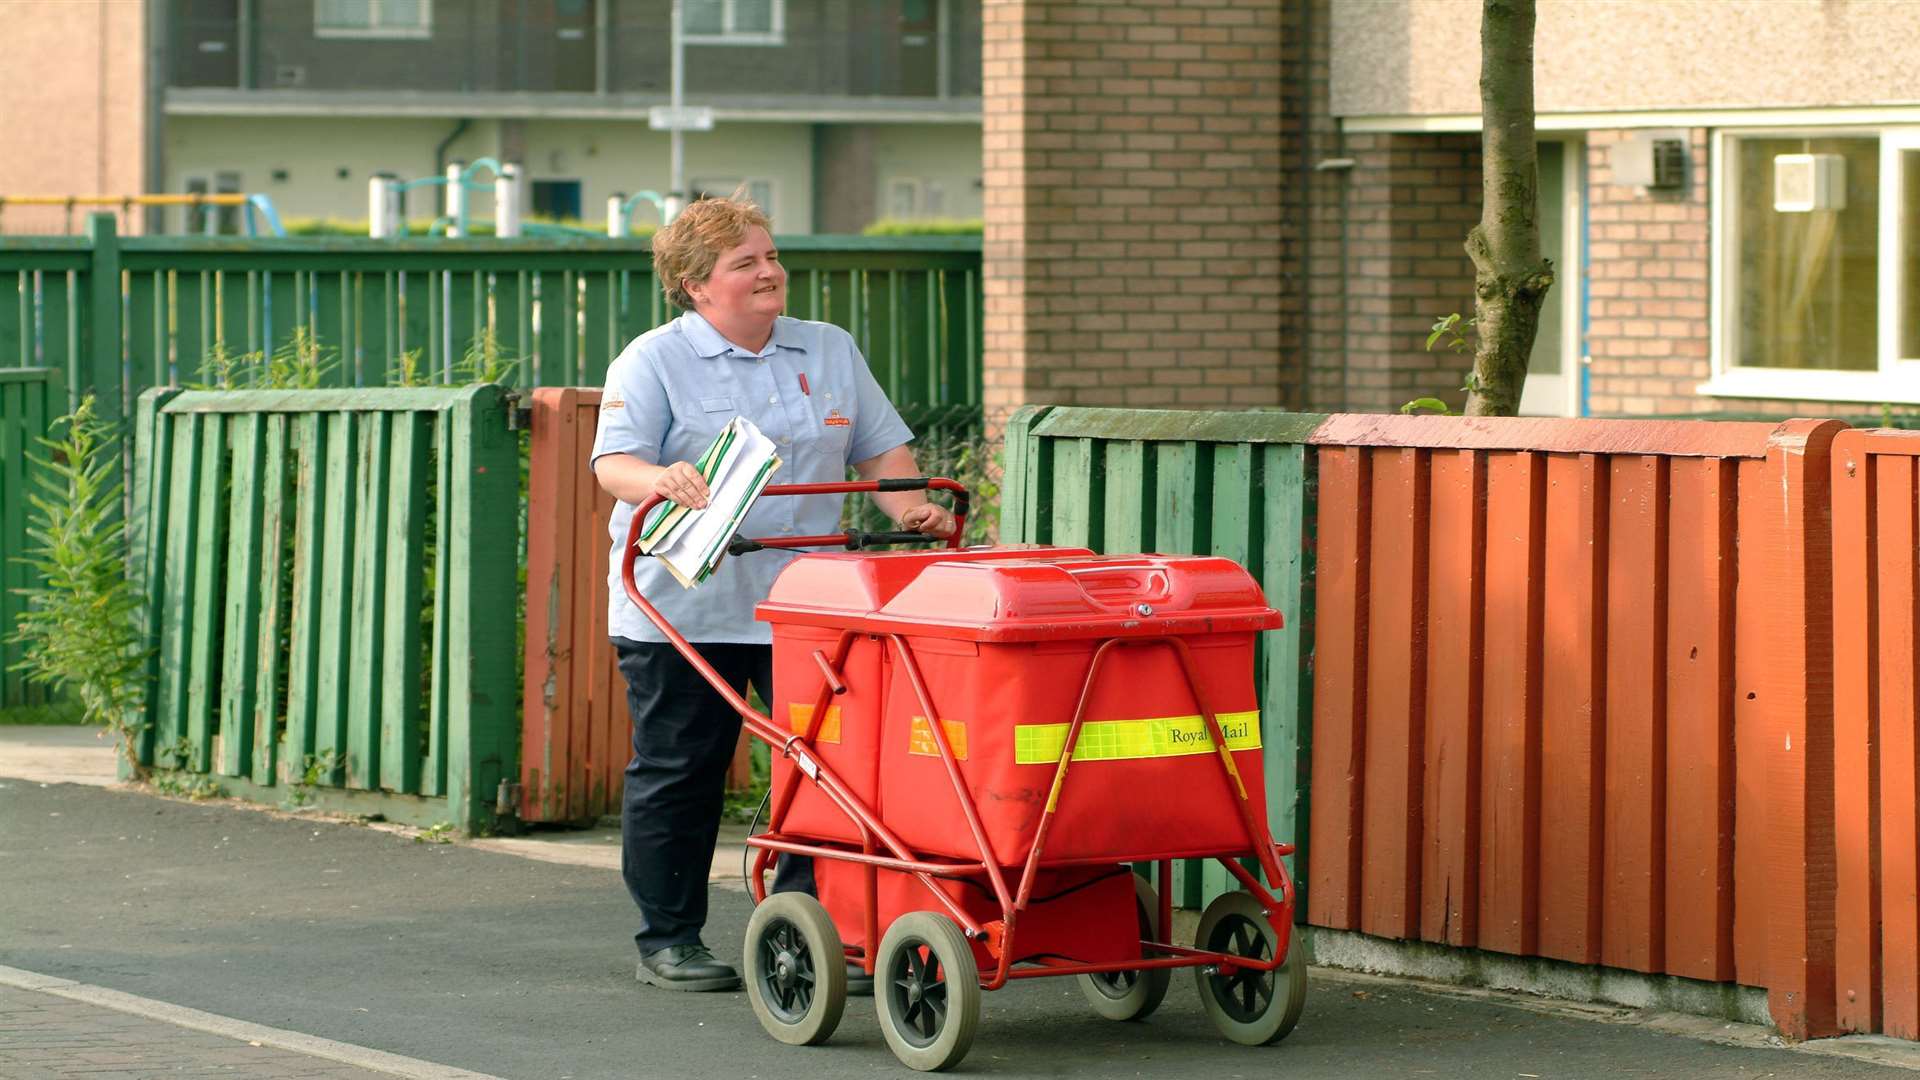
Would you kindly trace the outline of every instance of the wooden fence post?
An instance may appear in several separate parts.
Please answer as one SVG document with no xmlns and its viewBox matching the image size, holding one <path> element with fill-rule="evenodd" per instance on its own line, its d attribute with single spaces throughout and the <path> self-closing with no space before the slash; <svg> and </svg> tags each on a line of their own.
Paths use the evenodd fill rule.
<svg viewBox="0 0 1920 1080">
<path fill-rule="evenodd" d="M 515 669 L 517 519 L 518 459 L 516 437 L 507 430 L 505 392 L 495 384 L 470 386 L 452 407 L 451 467 L 450 513 L 440 543 L 448 547 L 447 576 L 438 586 L 447 598 L 451 644 L 465 653 L 451 655 L 447 695 L 447 796 L 456 827 L 468 832 L 487 824 L 499 780 L 515 776 L 516 726 L 513 721 L 517 699 Z"/>
<path fill-rule="evenodd" d="M 1770 658 L 1759 684 L 1768 722 L 1766 784 L 1771 797 L 1767 844 L 1772 882 L 1768 914 L 1769 1008 L 1776 1027 L 1790 1039 L 1808 1039 L 1836 1033 L 1835 964 L 1834 712 L 1830 474 L 1829 450 L 1835 435 L 1848 426 L 1839 421 L 1793 420 L 1780 425 L 1768 441 L 1769 490 L 1778 492 L 1765 540 L 1770 581 L 1779 598 L 1766 647 Z"/>
</svg>

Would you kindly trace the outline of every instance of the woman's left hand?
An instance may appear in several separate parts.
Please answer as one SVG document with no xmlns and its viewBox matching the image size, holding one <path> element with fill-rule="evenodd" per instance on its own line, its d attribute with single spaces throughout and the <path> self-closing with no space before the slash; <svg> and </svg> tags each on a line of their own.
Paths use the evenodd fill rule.
<svg viewBox="0 0 1920 1080">
<path fill-rule="evenodd" d="M 908 508 L 901 516 L 899 523 L 903 530 L 916 531 L 924 535 L 945 539 L 953 535 L 956 520 L 950 510 L 933 503 L 929 502 Z"/>
</svg>

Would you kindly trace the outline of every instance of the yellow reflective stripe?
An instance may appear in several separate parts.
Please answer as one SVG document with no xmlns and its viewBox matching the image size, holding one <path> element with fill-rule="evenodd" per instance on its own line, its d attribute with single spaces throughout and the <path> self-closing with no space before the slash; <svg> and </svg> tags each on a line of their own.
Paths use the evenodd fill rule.
<svg viewBox="0 0 1920 1080">
<path fill-rule="evenodd" d="M 837 744 L 841 743 L 841 707 L 836 705 L 829 705 L 820 731 L 814 737 L 814 742 Z M 790 703 L 789 710 L 790 728 L 795 735 L 805 735 L 813 716 L 814 706 L 810 704 Z"/>
<path fill-rule="evenodd" d="M 908 753 L 916 755 L 939 757 L 939 748 L 925 716 L 913 716 L 911 720 Z M 962 721 L 942 720 L 942 726 L 956 760 L 967 760 L 967 727 Z"/>
<path fill-rule="evenodd" d="M 1085 722 L 1072 760 L 1123 760 L 1212 753 L 1213 745 L 1202 716 L 1189 716 Z M 1059 761 L 1071 724 L 1053 724 L 1019 725 L 1015 727 L 1015 751 L 1017 764 L 1045 764 Z M 1256 749 L 1262 747 L 1258 710 L 1217 714 L 1229 750 Z"/>
</svg>

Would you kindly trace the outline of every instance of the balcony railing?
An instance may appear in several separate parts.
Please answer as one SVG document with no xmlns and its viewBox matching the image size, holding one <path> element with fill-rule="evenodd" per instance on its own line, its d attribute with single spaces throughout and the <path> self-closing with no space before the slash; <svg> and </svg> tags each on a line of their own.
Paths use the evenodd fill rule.
<svg viewBox="0 0 1920 1080">
<path fill-rule="evenodd" d="M 245 30 L 234 20 L 178 20 L 170 27 L 168 86 L 179 89 L 449 93 L 553 93 L 622 96 L 666 95 L 670 88 L 670 39 L 665 25 L 632 17 L 612 20 L 604 29 L 587 20 L 469 18 L 453 5 L 443 5 L 425 36 L 330 36 L 317 33 L 311 20 L 257 20 Z M 873 98 L 974 98 L 980 95 L 980 29 L 977 23 L 947 35 L 882 19 L 844 27 L 788 26 L 776 41 L 687 44 L 686 92 L 690 98 L 776 99 L 797 96 Z"/>
</svg>

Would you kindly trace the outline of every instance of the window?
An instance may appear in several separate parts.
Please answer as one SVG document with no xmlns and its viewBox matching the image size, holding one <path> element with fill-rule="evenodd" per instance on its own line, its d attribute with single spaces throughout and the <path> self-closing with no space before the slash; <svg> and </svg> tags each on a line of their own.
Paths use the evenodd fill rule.
<svg viewBox="0 0 1920 1080">
<path fill-rule="evenodd" d="M 919 181 L 908 178 L 897 178 L 887 181 L 886 216 L 891 219 L 900 220 L 909 220 L 919 216 Z"/>
<path fill-rule="evenodd" d="M 684 0 L 682 33 L 684 42 L 691 44 L 762 45 L 780 45 L 784 43 L 784 0 Z"/>
<path fill-rule="evenodd" d="M 770 179 L 749 179 L 743 182 L 737 178 L 707 178 L 694 180 L 689 184 L 690 200 L 708 197 L 731 197 L 738 193 L 743 194 L 755 204 L 770 218 L 775 217 L 774 184 Z"/>
<path fill-rule="evenodd" d="M 532 212 L 535 217 L 559 221 L 581 221 L 583 207 L 582 182 L 578 180 L 534 180 L 531 185 Z"/>
<path fill-rule="evenodd" d="M 432 0 L 316 0 L 315 34 L 324 37 L 427 37 L 431 31 Z"/>
<path fill-rule="evenodd" d="M 1714 379 L 1704 390 L 1714 394 L 1844 401 L 1920 401 L 1920 262 L 1910 224 L 1920 212 L 1920 129 L 1722 133 L 1716 145 Z"/>
</svg>

